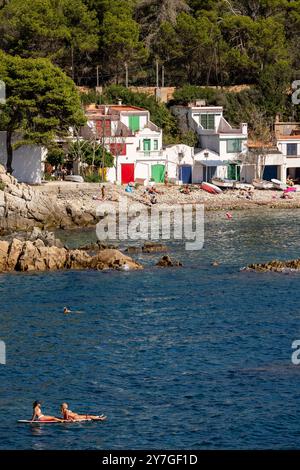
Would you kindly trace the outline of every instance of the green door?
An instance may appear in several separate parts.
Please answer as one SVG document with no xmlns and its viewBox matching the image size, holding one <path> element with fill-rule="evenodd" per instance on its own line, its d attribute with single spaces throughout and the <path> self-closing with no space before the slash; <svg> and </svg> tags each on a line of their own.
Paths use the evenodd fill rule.
<svg viewBox="0 0 300 470">
<path fill-rule="evenodd" d="M 144 139 L 143 142 L 143 149 L 146 153 L 147 152 L 151 150 L 151 140 L 149 139 Z"/>
<path fill-rule="evenodd" d="M 132 132 L 135 132 L 140 130 L 140 117 L 135 115 L 131 115 L 133 116 L 129 116 L 129 127 Z"/>
<path fill-rule="evenodd" d="M 240 179 L 240 166 L 239 166 L 235 164 L 229 164 L 228 167 L 228 179 L 237 180 L 239 181 Z"/>
<path fill-rule="evenodd" d="M 163 183 L 164 181 L 165 170 L 165 166 L 161 164 L 156 164 L 151 166 L 151 178 L 157 183 Z"/>
</svg>

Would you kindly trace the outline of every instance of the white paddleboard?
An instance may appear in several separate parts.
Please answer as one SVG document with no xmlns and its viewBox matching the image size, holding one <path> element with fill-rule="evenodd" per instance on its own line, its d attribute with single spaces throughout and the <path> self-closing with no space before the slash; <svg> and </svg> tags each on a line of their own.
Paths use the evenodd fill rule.
<svg viewBox="0 0 300 470">
<path fill-rule="evenodd" d="M 81 419 L 83 420 L 70 421 L 72 420 L 54 421 L 39 421 L 23 420 L 19 420 L 16 422 L 23 424 L 55 424 L 76 423 L 92 421 L 91 419 Z"/>
</svg>

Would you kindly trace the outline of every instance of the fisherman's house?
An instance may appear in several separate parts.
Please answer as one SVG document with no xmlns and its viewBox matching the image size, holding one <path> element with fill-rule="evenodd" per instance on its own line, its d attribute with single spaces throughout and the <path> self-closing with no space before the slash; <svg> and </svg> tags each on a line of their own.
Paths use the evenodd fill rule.
<svg viewBox="0 0 300 470">
<path fill-rule="evenodd" d="M 162 138 L 162 130 L 151 121 L 149 111 L 139 107 L 122 105 L 120 102 L 118 105 L 92 105 L 86 108 L 87 124 L 82 131 L 82 137 L 89 139 L 93 136 L 98 141 L 104 143 L 106 147 L 115 157 L 115 167 L 108 169 L 107 176 L 108 181 L 124 184 L 134 181 L 142 182 L 152 180 L 159 183 L 164 181 L 165 172 L 168 172 L 168 178 L 175 181 L 181 178 L 188 182 L 192 182 L 193 148 L 183 145 L 174 145 L 163 149 Z"/>
<path fill-rule="evenodd" d="M 13 176 L 18 179 L 18 181 L 30 184 L 40 184 L 42 179 L 44 164 L 47 154 L 47 149 L 37 145 L 23 145 L 13 150 L 13 159 L 12 163 L 13 171 Z M 7 159 L 6 140 L 6 131 L 0 131 L 0 164 L 6 166 Z M 13 143 L 17 142 L 18 136 L 14 136 Z"/>
<path fill-rule="evenodd" d="M 186 106 L 177 106 L 172 108 L 174 112 L 180 120 L 186 124 L 186 130 L 194 130 L 198 136 L 198 147 L 195 151 L 194 158 L 193 176 L 192 180 L 196 183 L 209 180 L 214 177 L 234 179 L 246 179 L 246 165 L 241 156 L 247 152 L 247 145 L 248 131 L 246 123 L 241 124 L 239 128 L 233 128 L 226 120 L 223 115 L 223 107 L 219 106 L 207 106 L 205 101 L 198 100 Z"/>
</svg>

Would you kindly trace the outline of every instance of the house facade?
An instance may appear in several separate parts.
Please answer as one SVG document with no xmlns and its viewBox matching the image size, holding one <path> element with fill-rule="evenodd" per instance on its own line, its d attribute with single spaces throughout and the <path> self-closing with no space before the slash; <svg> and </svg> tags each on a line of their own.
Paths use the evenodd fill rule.
<svg viewBox="0 0 300 470">
<path fill-rule="evenodd" d="M 282 177 L 280 179 L 285 182 L 285 181 L 288 176 L 295 180 L 300 181 L 300 123 L 294 122 L 281 122 L 277 117 L 275 124 L 275 135 L 278 149 L 284 157 L 283 162 L 281 169 L 281 173 Z"/>
<path fill-rule="evenodd" d="M 181 144 L 163 147 L 162 138 L 162 130 L 151 121 L 149 111 L 142 108 L 119 104 L 117 105 L 93 105 L 86 108 L 87 125 L 82 129 L 81 136 L 90 139 L 94 137 L 97 142 L 102 142 L 115 158 L 115 166 L 107 170 L 107 181 L 125 184 L 134 181 L 142 183 L 152 180 L 158 183 L 163 182 L 166 172 L 170 181 L 177 182 L 178 180 L 184 183 L 193 183 L 194 148 Z"/>
<path fill-rule="evenodd" d="M 240 159 L 240 155 L 247 153 L 248 127 L 246 123 L 242 123 L 239 128 L 233 128 L 226 120 L 223 115 L 223 107 L 219 106 L 206 106 L 205 102 L 199 101 L 188 105 L 188 118 L 190 127 L 197 133 L 199 141 L 199 149 L 196 154 L 197 167 L 197 180 L 208 181 L 214 177 L 234 179 L 245 179 L 245 165 Z"/>
<path fill-rule="evenodd" d="M 108 181 L 125 184 L 134 181 L 143 180 L 152 178 L 159 182 L 164 177 L 165 165 L 162 146 L 162 130 L 150 121 L 150 112 L 144 109 L 132 106 L 120 105 L 97 105 L 89 106 L 86 110 L 87 124 L 80 135 L 85 138 L 91 138 L 91 134 L 98 142 L 102 142 L 115 158 L 115 164 L 113 168 L 108 169 L 107 177 Z"/>
<path fill-rule="evenodd" d="M 13 175 L 18 181 L 30 184 L 41 184 L 44 168 L 44 164 L 47 154 L 47 150 L 41 146 L 33 145 L 23 145 L 13 151 L 13 160 L 12 164 L 13 170 Z M 6 131 L 0 131 L 0 163 L 5 166 L 7 161 L 6 138 Z"/>
</svg>

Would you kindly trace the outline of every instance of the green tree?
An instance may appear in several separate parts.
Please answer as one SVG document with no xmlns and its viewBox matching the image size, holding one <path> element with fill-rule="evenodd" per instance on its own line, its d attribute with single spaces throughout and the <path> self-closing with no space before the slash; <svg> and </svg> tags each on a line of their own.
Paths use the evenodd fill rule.
<svg viewBox="0 0 300 470">
<path fill-rule="evenodd" d="M 26 144 L 35 144 L 53 148 L 56 136 L 68 136 L 70 126 L 79 126 L 85 124 L 85 117 L 81 107 L 80 99 L 73 81 L 47 59 L 23 59 L 19 57 L 13 57 L 0 51 L 0 79 L 6 83 L 6 103 L 0 106 L 1 112 L 0 117 L 2 130 L 7 132 L 7 172 L 12 172 L 13 149 Z"/>
<path fill-rule="evenodd" d="M 108 10 L 104 13 L 103 22 L 101 28 L 101 46 L 102 62 L 109 73 L 111 79 L 114 79 L 118 84 L 122 73 L 124 78 L 124 72 L 125 62 L 128 66 L 144 62 L 147 58 L 147 51 L 139 38 L 140 32 L 139 26 L 135 20 L 131 16 L 130 11 L 124 9 L 116 10 L 113 4 L 113 8 Z"/>
<path fill-rule="evenodd" d="M 98 48 L 98 35 L 99 27 L 95 12 L 90 12 L 81 0 L 25 0 L 11 0 L 0 12 L 0 47 L 9 54 L 35 58 L 42 57 L 50 58 L 54 63 L 62 67 L 69 74 L 75 77 L 75 66 L 80 70 L 89 63 L 89 54 Z"/>
<path fill-rule="evenodd" d="M 136 16 L 138 21 L 141 26 L 143 37 L 147 46 L 151 46 L 155 41 L 159 32 L 161 24 L 167 21 L 174 25 L 176 21 L 178 14 L 182 12 L 188 12 L 190 8 L 185 0 L 140 0 L 137 5 L 136 12 Z"/>
<path fill-rule="evenodd" d="M 88 141 L 80 141 L 78 142 L 74 142 L 70 145 L 68 153 L 69 157 L 74 160 L 78 160 L 78 156 L 80 153 L 80 159 L 82 162 L 94 167 L 98 168 L 102 167 L 109 168 L 114 166 L 114 158 L 112 154 L 105 148 L 103 152 L 103 147 L 101 144 Z"/>
</svg>

